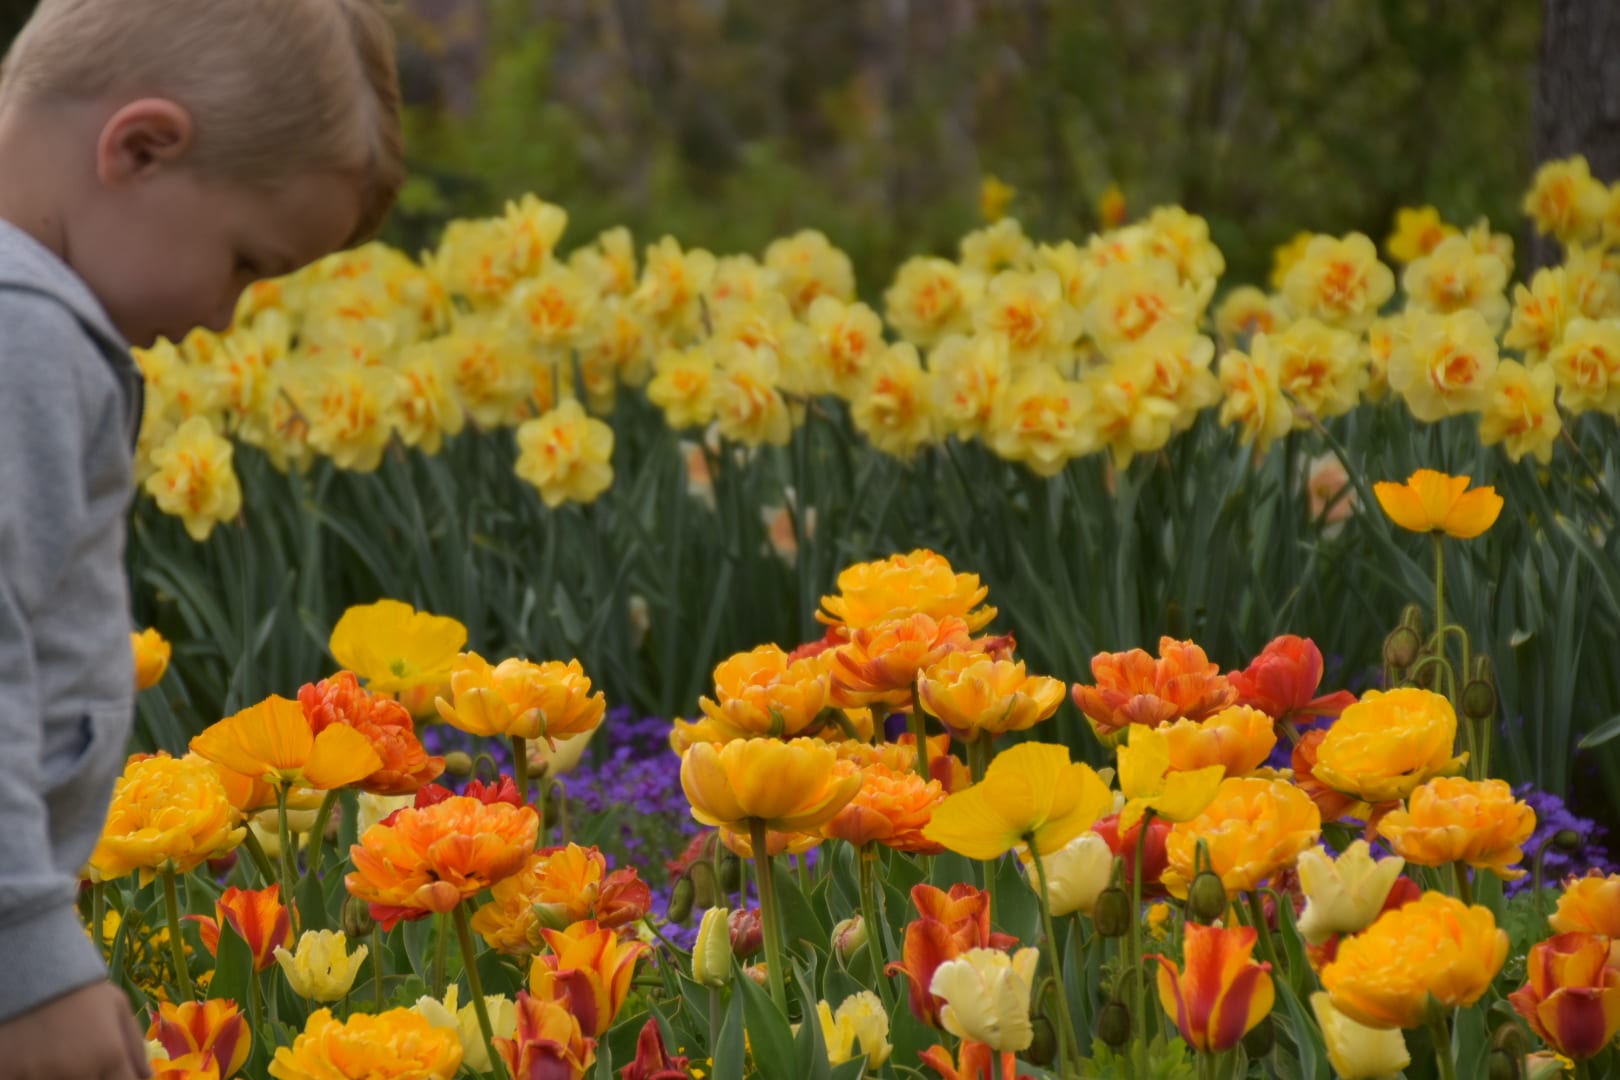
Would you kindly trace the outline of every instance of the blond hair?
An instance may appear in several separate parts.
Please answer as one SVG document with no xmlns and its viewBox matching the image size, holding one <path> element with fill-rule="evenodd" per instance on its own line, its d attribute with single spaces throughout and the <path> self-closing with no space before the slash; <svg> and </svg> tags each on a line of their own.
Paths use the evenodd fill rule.
<svg viewBox="0 0 1620 1080">
<path fill-rule="evenodd" d="M 394 39 L 383 0 L 43 0 L 0 66 L 0 103 L 45 104 L 92 100 L 122 94 L 171 98 L 191 112 L 196 132 L 192 159 L 198 168 L 234 181 L 269 183 L 301 172 L 330 171 L 356 174 L 363 182 L 362 218 L 355 241 L 374 235 L 392 204 L 404 174 Z"/>
</svg>

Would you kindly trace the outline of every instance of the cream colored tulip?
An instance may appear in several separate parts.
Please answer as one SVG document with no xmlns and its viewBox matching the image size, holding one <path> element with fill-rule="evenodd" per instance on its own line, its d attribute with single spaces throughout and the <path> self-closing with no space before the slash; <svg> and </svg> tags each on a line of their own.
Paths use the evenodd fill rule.
<svg viewBox="0 0 1620 1080">
<path fill-rule="evenodd" d="M 1052 916 L 1060 917 L 1079 912 L 1091 917 L 1099 894 L 1109 885 L 1115 856 L 1105 840 L 1096 832 L 1086 832 L 1056 851 L 1042 857 L 1047 880 L 1048 899 Z M 1040 884 L 1039 875 L 1032 865 L 1027 868 L 1026 880 L 1031 888 L 1038 891 Z"/>
<path fill-rule="evenodd" d="M 459 1005 L 459 986 L 452 984 L 447 989 L 443 1001 L 425 996 L 419 999 L 412 1008 L 433 1026 L 455 1031 L 462 1046 L 464 1065 L 478 1073 L 487 1072 L 492 1066 L 478 1021 L 474 1003 Z M 486 995 L 485 1002 L 494 1038 L 513 1038 L 517 1028 L 516 1006 L 509 998 L 499 995 Z"/>
<path fill-rule="evenodd" d="M 1400 1028 L 1384 1029 L 1373 1028 L 1356 1022 L 1334 1008 L 1327 992 L 1320 991 L 1312 994 L 1311 1003 L 1324 1038 L 1332 1067 L 1343 1080 L 1382 1080 L 1396 1076 L 1412 1062 Z"/>
<path fill-rule="evenodd" d="M 994 949 L 974 948 L 935 969 L 929 992 L 945 1001 L 940 1011 L 940 1021 L 946 1030 L 960 1038 L 986 1043 L 996 1052 L 1021 1051 L 1030 1046 L 1034 1035 L 1030 1019 L 1031 990 L 1040 955 L 1035 948 L 1023 948 L 1011 955 Z"/>
<path fill-rule="evenodd" d="M 352 954 L 348 952 L 346 936 L 340 931 L 324 930 L 320 931 L 305 931 L 300 937 L 295 951 L 289 952 L 285 947 L 276 947 L 274 955 L 294 992 L 307 999 L 324 1003 L 336 1002 L 348 993 L 368 953 L 368 946 L 359 945 Z"/>
<path fill-rule="evenodd" d="M 1322 945 L 1333 935 L 1357 933 L 1369 926 L 1379 915 L 1394 883 L 1404 867 L 1404 860 L 1394 856 L 1373 860 L 1367 841 L 1357 840 L 1335 861 L 1323 846 L 1308 850 L 1298 855 L 1297 866 L 1301 887 L 1307 899 L 1306 906 L 1298 921 L 1299 932 L 1311 945 Z"/>
</svg>

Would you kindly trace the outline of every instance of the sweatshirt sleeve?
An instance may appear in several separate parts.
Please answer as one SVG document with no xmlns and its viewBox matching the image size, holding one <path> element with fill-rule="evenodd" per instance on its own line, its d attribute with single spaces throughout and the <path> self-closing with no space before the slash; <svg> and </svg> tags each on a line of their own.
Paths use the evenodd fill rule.
<svg viewBox="0 0 1620 1080">
<path fill-rule="evenodd" d="M 0 957 L 8 974 L 0 983 L 0 1020 L 11 1018 L 107 975 L 101 956 L 84 930 L 74 905 L 78 885 L 72 871 L 55 866 L 45 786 L 44 706 L 31 613 L 48 603 L 72 537 L 82 534 L 88 513 L 84 474 L 87 433 L 71 357 L 63 349 L 87 347 L 71 315 L 53 302 L 0 294 L 0 743 L 5 749 L 0 775 Z"/>
</svg>

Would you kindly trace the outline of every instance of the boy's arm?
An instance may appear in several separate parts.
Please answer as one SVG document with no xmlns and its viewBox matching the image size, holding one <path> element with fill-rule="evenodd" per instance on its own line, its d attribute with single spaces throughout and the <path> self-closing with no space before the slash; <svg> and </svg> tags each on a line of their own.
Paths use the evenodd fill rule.
<svg viewBox="0 0 1620 1080">
<path fill-rule="evenodd" d="M 4 747 L 4 767 L 0 769 L 0 961 L 9 975 L 0 980 L 0 1022 L 107 976 L 100 952 L 89 940 L 75 908 L 77 868 L 55 867 L 44 786 L 43 747 L 44 710 L 30 610 L 50 602 L 48 592 L 87 516 L 83 464 L 86 424 L 72 366 L 60 356 L 61 344 L 82 337 L 68 312 L 51 303 L 0 294 L 0 547 L 0 747 Z"/>
</svg>

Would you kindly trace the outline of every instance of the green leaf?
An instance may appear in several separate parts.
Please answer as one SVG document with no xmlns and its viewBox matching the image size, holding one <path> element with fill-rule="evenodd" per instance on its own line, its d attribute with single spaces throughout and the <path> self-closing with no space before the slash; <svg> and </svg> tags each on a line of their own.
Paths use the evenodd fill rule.
<svg viewBox="0 0 1620 1080">
<path fill-rule="evenodd" d="M 745 1034 L 744 995 L 740 992 L 734 992 L 731 997 L 713 1055 L 713 1077 L 743 1077 L 748 1043 Z M 740 975 L 732 981 L 753 983 L 746 975 Z M 773 1010 L 776 1006 L 768 1002 Z"/>
<path fill-rule="evenodd" d="M 733 984 L 739 992 L 733 996 L 742 1000 L 746 1021 L 749 1045 L 757 1069 L 765 1076 L 785 1076 L 794 1073 L 797 1059 L 794 1049 L 794 1037 L 786 1017 L 776 1005 L 769 993 L 748 977 L 735 962 Z"/>
<path fill-rule="evenodd" d="M 783 935 L 788 948 L 802 953 L 801 941 L 823 943 L 829 938 L 831 929 L 801 889 L 796 876 L 789 871 L 784 858 L 772 859 L 772 871 L 781 913 Z"/>
<path fill-rule="evenodd" d="M 317 873 L 312 871 L 305 874 L 294 889 L 302 929 L 317 931 L 333 928 L 326 906 L 326 900 L 321 879 Z"/>
<path fill-rule="evenodd" d="M 252 952 L 249 946 L 227 921 L 220 925 L 219 939 L 215 961 L 215 972 L 207 990 L 211 999 L 228 999 L 236 1002 L 245 1014 L 248 1008 L 249 982 L 255 977 Z"/>
<path fill-rule="evenodd" d="M 1583 750 L 1592 749 L 1620 736 L 1620 713 L 1616 715 L 1594 728 L 1579 740 L 1577 748 Z"/>
</svg>

